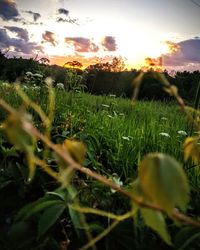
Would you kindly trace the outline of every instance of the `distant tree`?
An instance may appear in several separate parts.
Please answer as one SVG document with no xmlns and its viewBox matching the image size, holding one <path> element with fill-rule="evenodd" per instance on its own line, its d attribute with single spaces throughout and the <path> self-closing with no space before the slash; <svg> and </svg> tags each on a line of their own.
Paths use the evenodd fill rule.
<svg viewBox="0 0 200 250">
<path fill-rule="evenodd" d="M 50 61 L 48 58 L 42 57 L 44 58 L 40 58 L 38 61 L 39 63 L 47 65 L 51 62 Z"/>
<path fill-rule="evenodd" d="M 82 63 L 79 62 L 74 60 L 75 61 L 70 61 L 66 63 L 63 65 L 64 67 L 77 68 L 81 69 L 83 67 Z"/>
<path fill-rule="evenodd" d="M 102 62 L 96 63 L 98 64 L 91 65 L 88 67 L 87 68 L 88 71 L 98 71 L 115 72 L 120 72 L 125 70 L 125 64 L 122 58 L 120 57 L 114 57 L 111 62 Z M 103 59 L 101 60 L 103 61 Z"/>
</svg>

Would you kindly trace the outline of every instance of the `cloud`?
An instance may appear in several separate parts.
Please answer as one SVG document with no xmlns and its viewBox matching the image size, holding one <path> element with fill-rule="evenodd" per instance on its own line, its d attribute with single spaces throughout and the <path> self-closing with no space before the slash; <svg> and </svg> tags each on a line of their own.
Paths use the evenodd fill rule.
<svg viewBox="0 0 200 250">
<path fill-rule="evenodd" d="M 14 56 L 27 56 L 27 55 L 31 56 L 39 52 L 44 53 L 43 48 L 43 47 L 33 42 L 28 42 L 23 39 L 12 38 L 7 35 L 6 29 L 0 29 L 0 50 L 4 51 L 5 50 L 11 51 L 7 54 L 11 54 Z"/>
<path fill-rule="evenodd" d="M 17 37 L 26 41 L 27 41 L 29 40 L 28 35 L 28 31 L 25 29 L 14 26 L 5 26 L 3 27 L 10 31 L 17 34 Z"/>
<path fill-rule="evenodd" d="M 58 56 L 52 56 L 49 58 L 52 64 L 55 64 L 63 66 L 64 64 L 68 62 L 77 61 L 81 63 L 83 66 L 84 64 L 84 68 L 90 66 L 88 65 L 92 65 L 98 63 L 100 59 L 99 58 L 95 56 L 89 57 L 82 56 L 79 54 L 80 55 Z"/>
<path fill-rule="evenodd" d="M 58 11 L 59 14 L 63 14 L 67 16 L 69 15 L 69 11 L 68 10 L 63 8 L 59 8 Z"/>
<path fill-rule="evenodd" d="M 0 17 L 4 20 L 6 21 L 13 20 L 19 16 L 19 14 L 16 3 L 14 1 L 6 0 L 0 0 Z"/>
<path fill-rule="evenodd" d="M 73 46 L 76 52 L 97 52 L 99 49 L 99 47 L 90 40 L 90 39 L 82 37 L 66 37 L 65 39 L 65 43 L 66 43 Z"/>
<path fill-rule="evenodd" d="M 169 47 L 170 52 L 165 54 L 163 54 L 159 57 L 155 58 L 145 58 L 145 62 L 146 66 L 145 65 L 144 69 L 153 68 L 157 70 L 160 70 L 164 68 L 168 70 L 177 70 L 179 71 L 188 70 L 190 71 L 199 70 L 200 66 L 200 38 L 198 37 L 193 38 L 195 39 L 190 39 L 182 41 L 178 43 L 175 43 L 167 41 L 166 43 Z"/>
<path fill-rule="evenodd" d="M 146 59 L 145 57 L 145 62 L 149 67 L 153 67 L 162 66 L 162 57 L 157 58 L 153 58 L 147 57 Z"/>
<path fill-rule="evenodd" d="M 190 64 L 200 64 L 200 38 L 197 38 L 193 39 L 185 40 L 175 44 L 176 45 L 178 49 L 167 54 L 162 55 L 163 59 L 163 65 L 166 66 L 186 66 Z"/>
<path fill-rule="evenodd" d="M 54 33 L 49 31 L 45 31 L 44 35 L 43 33 L 42 36 L 42 37 L 45 41 L 50 43 L 54 46 L 56 46 L 57 42 L 55 39 L 55 34 Z"/>
<path fill-rule="evenodd" d="M 67 18 L 58 17 L 60 18 L 57 18 L 56 22 L 60 22 L 67 23 L 65 22 L 69 23 L 79 25 L 78 21 L 80 20 L 76 18 L 67 17 L 69 18 L 65 19 Z"/>
<path fill-rule="evenodd" d="M 24 12 L 29 14 L 33 16 L 33 20 L 36 22 L 41 16 L 40 14 L 35 12 L 29 11 L 24 11 Z"/>
<path fill-rule="evenodd" d="M 101 43 L 104 48 L 104 50 L 111 51 L 116 51 L 117 47 L 116 42 L 114 37 L 110 36 L 105 36 L 102 40 L 102 41 Z"/>
</svg>

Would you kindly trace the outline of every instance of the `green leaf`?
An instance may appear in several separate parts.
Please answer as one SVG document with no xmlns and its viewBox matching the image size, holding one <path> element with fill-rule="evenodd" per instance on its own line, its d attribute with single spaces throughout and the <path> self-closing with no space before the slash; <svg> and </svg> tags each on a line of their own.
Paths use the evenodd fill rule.
<svg viewBox="0 0 200 250">
<path fill-rule="evenodd" d="M 43 197 L 37 201 L 29 204 L 22 208 L 17 215 L 16 220 L 25 220 L 27 219 L 34 214 L 39 212 L 45 209 L 50 206 L 63 204 L 63 201 L 57 199 L 51 200 L 48 199 Z"/>
<path fill-rule="evenodd" d="M 49 192 L 45 193 L 55 198 L 59 198 L 61 200 L 65 201 L 67 198 L 67 190 L 64 188 L 62 187 L 60 187 L 55 190 L 51 192 Z"/>
<path fill-rule="evenodd" d="M 167 155 L 159 153 L 153 153 L 155 154 L 150 154 L 145 157 L 141 163 L 139 167 L 139 180 L 142 188 L 144 192 L 154 203 L 158 205 L 170 214 L 176 205 L 182 209 L 186 209 L 186 206 L 189 200 L 189 186 L 188 181 L 186 175 L 183 170 L 181 165 L 173 158 Z"/>
<path fill-rule="evenodd" d="M 38 238 L 41 238 L 52 225 L 55 224 L 55 223 L 61 215 L 65 209 L 65 205 L 63 204 L 58 204 L 60 205 L 55 205 L 51 207 L 46 209 L 41 217 L 39 221 L 38 228 Z"/>
<path fill-rule="evenodd" d="M 68 206 L 69 212 L 70 217 L 75 229 L 78 236 L 80 236 L 80 229 L 82 229 L 83 223 L 82 224 L 83 219 L 84 218 L 80 216 L 84 216 L 84 215 L 76 211 L 69 207 Z M 75 201 L 75 205 L 77 201 L 78 202 L 76 198 L 77 194 L 77 193 L 74 187 L 70 185 L 67 190 L 68 190 L 69 198 L 74 201 Z"/>
<path fill-rule="evenodd" d="M 143 209 L 140 209 L 142 216 L 146 225 L 148 226 L 160 235 L 160 236 L 168 245 L 172 245 L 169 234 L 168 233 L 166 225 L 165 220 L 161 212 L 150 210 L 152 209 L 141 208 Z"/>
<path fill-rule="evenodd" d="M 198 228 L 196 228 L 189 226 L 186 227 L 181 229 L 178 233 L 175 238 L 175 245 L 177 249 L 186 249 L 187 246 L 195 241 L 197 242 L 197 238 L 199 238 L 200 240 L 200 229 Z"/>
</svg>

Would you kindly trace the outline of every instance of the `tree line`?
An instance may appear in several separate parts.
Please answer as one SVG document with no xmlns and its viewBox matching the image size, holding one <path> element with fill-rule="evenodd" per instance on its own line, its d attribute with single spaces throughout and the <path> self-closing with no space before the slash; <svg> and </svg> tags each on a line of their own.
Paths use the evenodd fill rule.
<svg viewBox="0 0 200 250">
<path fill-rule="evenodd" d="M 63 67 L 56 65 L 49 65 L 48 59 L 44 58 L 37 60 L 32 58 L 28 59 L 20 58 L 7 58 L 6 55 L 0 52 L 0 80 L 12 83 L 18 80 L 23 84 L 27 72 L 37 73 L 42 75 L 44 79 L 49 76 L 53 78 L 55 83 L 63 83 L 66 90 L 70 90 L 76 85 L 80 84 L 85 86 L 84 90 L 97 95 L 106 95 L 113 94 L 117 96 L 121 96 L 131 98 L 133 93 L 133 81 L 141 71 L 133 69 L 129 70 L 125 69 L 125 64 L 121 58 L 115 58 L 110 62 L 101 62 L 90 66 L 83 70 L 81 70 L 81 63 L 75 61 L 66 63 Z M 191 103 L 194 101 L 200 78 L 200 71 L 188 72 L 190 71 L 177 72 L 171 76 L 166 70 L 164 73 L 169 82 L 177 87 L 182 98 L 187 102 Z M 151 69 L 146 72 L 141 83 L 139 94 L 139 99 L 156 100 L 169 100 L 170 98 L 168 94 L 164 92 L 162 86 L 152 74 L 153 70 Z"/>
</svg>

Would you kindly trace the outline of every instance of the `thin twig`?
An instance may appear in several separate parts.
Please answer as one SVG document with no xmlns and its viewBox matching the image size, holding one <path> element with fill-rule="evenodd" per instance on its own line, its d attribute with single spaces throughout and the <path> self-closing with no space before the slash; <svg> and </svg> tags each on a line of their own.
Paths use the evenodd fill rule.
<svg viewBox="0 0 200 250">
<path fill-rule="evenodd" d="M 31 135 L 33 135 L 40 139 L 50 148 L 54 150 L 54 152 L 72 167 L 77 170 L 93 178 L 123 194 L 128 197 L 134 202 L 138 205 L 142 207 L 152 209 L 157 211 L 164 212 L 164 210 L 158 206 L 144 202 L 143 200 L 135 196 L 131 193 L 123 189 L 119 186 L 115 184 L 111 181 L 104 177 L 92 171 L 91 170 L 80 165 L 73 160 L 67 151 L 59 147 L 54 144 L 47 138 L 38 131 L 33 125 L 28 122 L 25 122 L 22 120 L 23 127 L 26 132 Z M 180 221 L 182 221 L 187 224 L 197 227 L 200 227 L 200 222 L 196 221 L 185 215 L 181 213 L 175 208 L 172 212 L 172 216 Z"/>
</svg>

